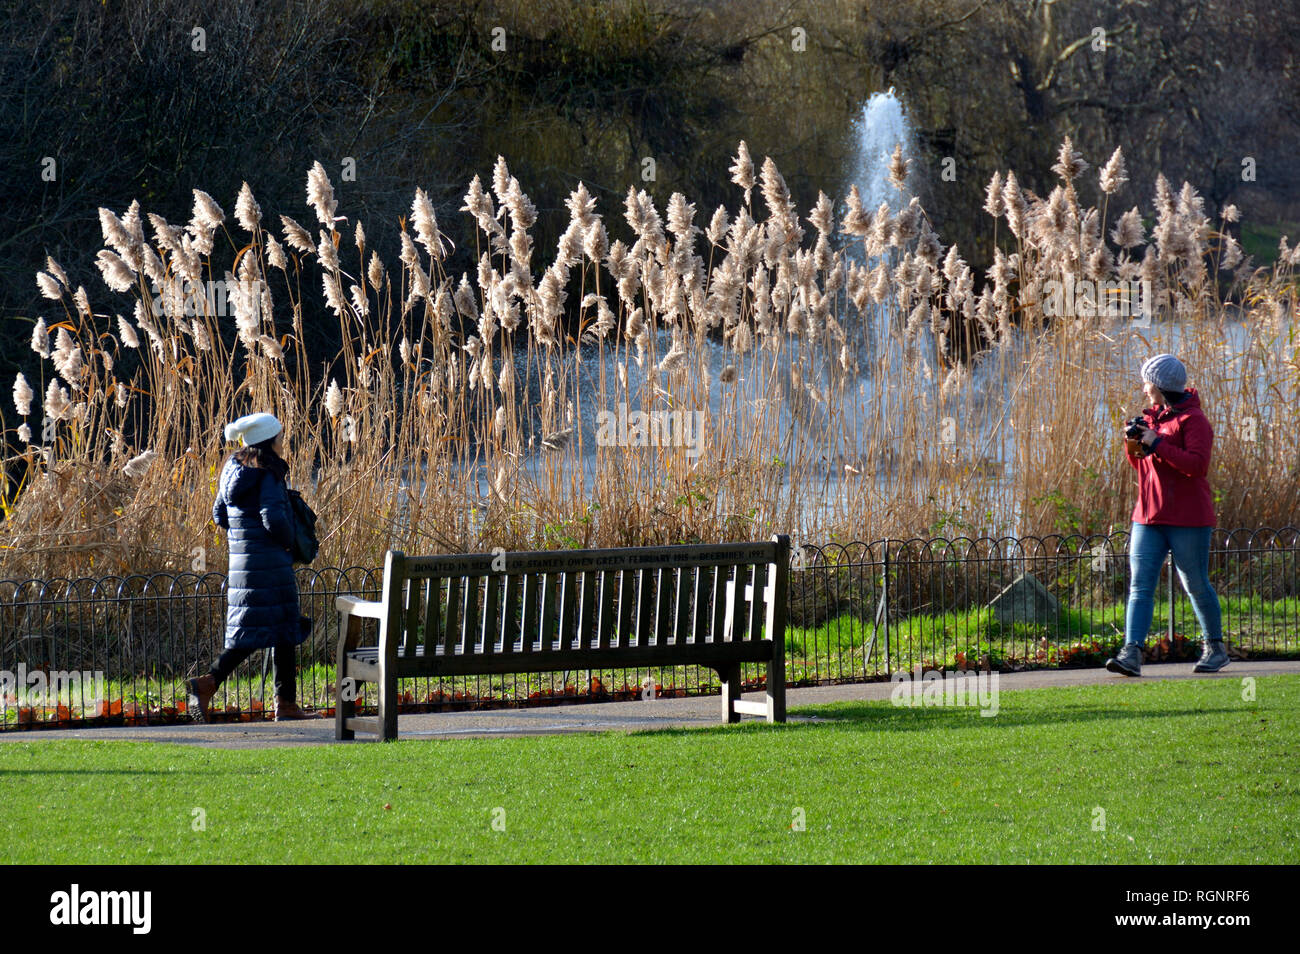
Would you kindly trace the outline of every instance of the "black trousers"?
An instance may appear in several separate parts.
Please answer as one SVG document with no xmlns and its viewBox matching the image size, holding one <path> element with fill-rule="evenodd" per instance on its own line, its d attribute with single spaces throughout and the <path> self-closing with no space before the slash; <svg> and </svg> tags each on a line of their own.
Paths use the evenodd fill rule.
<svg viewBox="0 0 1300 954">
<path fill-rule="evenodd" d="M 278 699 L 287 702 L 296 701 L 296 648 L 294 643 L 288 640 L 282 640 L 273 646 L 274 678 L 275 693 Z M 258 647 L 234 647 L 224 651 L 211 668 L 210 672 L 219 687 L 237 666 L 254 653 L 258 651 Z"/>
</svg>

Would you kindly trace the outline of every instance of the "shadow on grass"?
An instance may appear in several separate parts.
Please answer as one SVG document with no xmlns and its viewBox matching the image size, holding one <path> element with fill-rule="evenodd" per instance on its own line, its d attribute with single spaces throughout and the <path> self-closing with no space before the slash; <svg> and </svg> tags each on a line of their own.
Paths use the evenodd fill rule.
<svg viewBox="0 0 1300 954">
<path fill-rule="evenodd" d="M 689 734 L 745 731 L 750 732 L 775 731 L 785 732 L 838 731 L 925 731 L 939 729 L 1003 729 L 1042 725 L 1158 718 L 1172 718 L 1241 713 L 1240 707 L 1136 709 L 1122 703 L 1114 706 L 1066 706 L 1051 710 L 1038 709 L 1024 710 L 1003 706 L 994 716 L 982 716 L 978 707 L 906 707 L 871 702 L 828 705 L 802 706 L 790 711 L 791 718 L 820 720 L 816 722 L 791 722 L 779 727 L 756 721 L 727 726 L 655 729 L 631 732 L 630 735 Z"/>
</svg>

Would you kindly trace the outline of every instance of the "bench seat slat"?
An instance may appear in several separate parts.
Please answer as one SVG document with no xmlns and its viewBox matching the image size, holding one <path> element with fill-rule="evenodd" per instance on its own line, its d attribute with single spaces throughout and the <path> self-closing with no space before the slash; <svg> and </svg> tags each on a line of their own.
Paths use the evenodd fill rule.
<svg viewBox="0 0 1300 954">
<path fill-rule="evenodd" d="M 479 626 L 479 595 L 482 581 L 480 577 L 472 576 L 467 579 L 464 594 L 464 606 L 459 633 L 455 639 L 449 639 L 446 645 L 453 652 L 458 648 L 464 652 L 472 653 L 475 651 Z"/>
<path fill-rule="evenodd" d="M 729 640 L 740 641 L 746 638 L 748 621 L 745 614 L 747 607 L 745 596 L 745 588 L 749 583 L 751 566 L 742 564 L 736 567 L 733 588 L 731 594 L 731 624 L 730 631 L 725 634 Z"/>
<path fill-rule="evenodd" d="M 727 586 L 729 574 L 728 568 L 718 567 L 714 575 L 712 601 L 712 624 L 710 628 L 709 637 L 713 643 L 720 643 L 724 641 L 727 606 Z"/>
<path fill-rule="evenodd" d="M 520 652 L 527 653 L 533 651 L 534 636 L 538 628 L 538 609 L 541 574 L 530 573 L 522 575 L 521 584 L 521 597 Z"/>
<path fill-rule="evenodd" d="M 671 622 L 674 645 L 685 645 L 689 642 L 691 621 L 690 614 L 691 587 L 694 568 L 683 567 L 676 573 L 675 588 L 675 599 L 671 617 Z"/>
<path fill-rule="evenodd" d="M 497 635 L 501 637 L 501 646 L 499 652 L 504 655 L 513 654 L 515 640 L 519 635 L 519 626 L 517 617 L 520 607 L 520 577 L 516 574 L 510 574 L 504 578 L 504 594 Z"/>
<path fill-rule="evenodd" d="M 636 644 L 640 646 L 652 645 L 654 602 L 652 596 L 655 586 L 655 578 L 660 570 L 644 570 L 637 573 L 635 604 L 635 622 Z"/>
<path fill-rule="evenodd" d="M 565 572 L 559 577 L 558 608 L 558 648 L 562 650 L 572 648 L 576 635 L 576 625 L 578 616 L 579 596 L 582 574 Z"/>
<path fill-rule="evenodd" d="M 615 594 L 617 573 L 613 571 L 601 571 L 598 575 L 598 615 L 597 644 L 602 649 L 608 649 L 612 646 L 611 632 L 613 628 Z"/>
<path fill-rule="evenodd" d="M 488 576 L 485 581 L 486 587 L 485 604 L 481 630 L 481 646 L 480 651 L 483 656 L 488 656 L 494 653 L 494 644 L 499 633 L 501 577 L 495 576 Z"/>
<path fill-rule="evenodd" d="M 545 653 L 555 650 L 556 630 L 556 590 L 561 578 L 567 574 L 548 573 L 540 576 L 541 588 L 540 650 Z"/>
<path fill-rule="evenodd" d="M 637 590 L 637 577 L 640 571 L 626 568 L 619 572 L 619 600 L 617 629 L 615 634 L 618 647 L 625 648 L 631 645 L 632 629 L 634 617 L 633 613 Z"/>
<path fill-rule="evenodd" d="M 676 574 L 673 568 L 663 568 L 656 571 L 656 586 L 657 594 L 654 631 L 655 645 L 666 646 L 672 643 L 674 621 L 672 611 Z"/>
<path fill-rule="evenodd" d="M 463 580 L 458 576 L 447 577 L 447 593 L 442 616 L 442 642 L 444 647 L 450 647 L 453 652 L 460 641 L 461 627 L 461 614 L 464 597 L 462 591 Z"/>
<path fill-rule="evenodd" d="M 709 595 L 713 579 L 718 573 L 716 566 L 707 568 L 696 568 L 694 586 L 694 604 L 692 608 L 693 644 L 703 645 L 707 640 L 710 629 Z"/>
</svg>

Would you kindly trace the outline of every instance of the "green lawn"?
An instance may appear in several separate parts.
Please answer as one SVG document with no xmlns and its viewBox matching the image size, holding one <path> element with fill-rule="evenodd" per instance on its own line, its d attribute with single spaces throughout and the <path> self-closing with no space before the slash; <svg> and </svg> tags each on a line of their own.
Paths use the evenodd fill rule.
<svg viewBox="0 0 1300 954">
<path fill-rule="evenodd" d="M 1253 701 L 1244 701 L 1242 679 L 1224 678 L 1162 682 L 1123 681 L 1096 687 L 1003 692 L 996 717 L 982 717 L 977 709 L 899 709 L 886 702 L 800 708 L 791 714 L 832 720 L 772 727 L 762 724 L 650 733 L 449 740 L 232 751 L 150 743 L 30 740 L 0 743 L 6 803 L 0 822 L 5 862 L 650 862 L 915 862 L 1294 863 L 1300 860 L 1300 675 L 1258 678 Z M 199 809 L 206 827 L 194 831 Z M 805 831 L 790 827 L 802 815 Z"/>
</svg>

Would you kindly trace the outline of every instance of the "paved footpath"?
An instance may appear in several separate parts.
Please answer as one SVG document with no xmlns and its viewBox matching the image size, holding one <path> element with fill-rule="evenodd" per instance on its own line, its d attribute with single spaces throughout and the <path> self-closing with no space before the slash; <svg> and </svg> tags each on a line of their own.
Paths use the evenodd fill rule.
<svg viewBox="0 0 1300 954">
<path fill-rule="evenodd" d="M 669 728 L 720 726 L 720 696 L 712 696 L 493 710 L 412 714 L 400 716 L 400 739 L 437 739 L 612 731 L 641 731 Z M 58 739 L 125 740 L 179 743 L 218 748 L 257 748 L 300 745 L 337 744 L 333 737 L 334 719 L 312 721 L 181 725 L 0 732 L 0 742 L 35 742 Z M 1192 662 L 1144 665 L 1141 680 L 1119 676 L 1100 669 L 1048 670 L 999 674 L 999 691 L 1102 684 L 1136 685 L 1154 679 L 1241 679 L 1248 676 L 1300 674 L 1300 661 L 1235 661 L 1219 674 L 1194 674 Z M 831 702 L 888 699 L 892 688 L 888 681 L 792 689 L 787 692 L 788 709 Z M 748 693 L 745 698 L 760 701 L 763 693 Z M 814 721 L 794 714 L 789 721 Z M 370 741 L 374 736 L 364 736 L 358 742 Z"/>
</svg>

